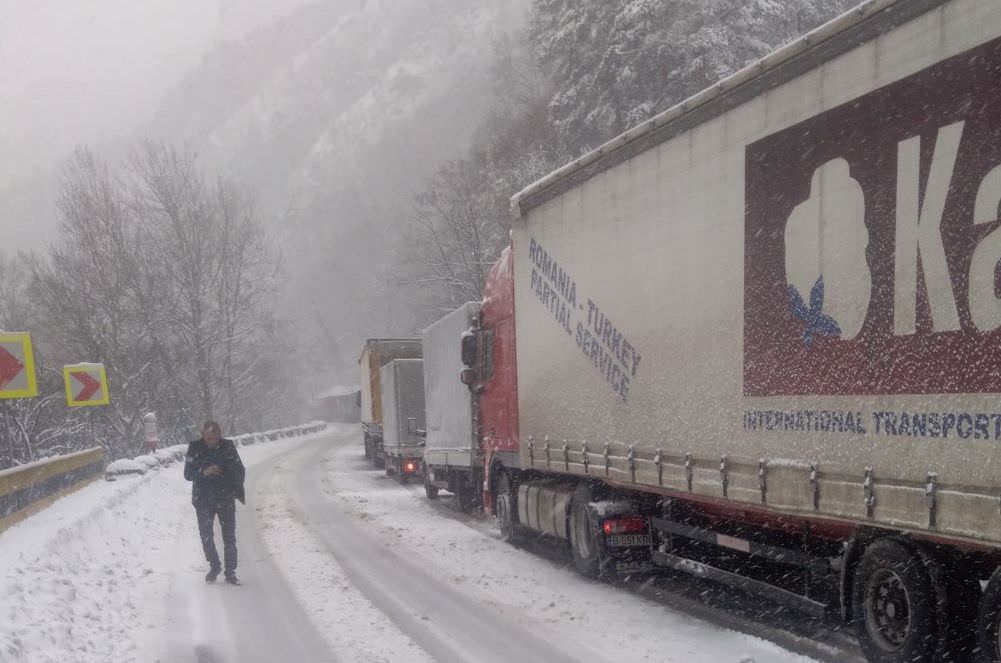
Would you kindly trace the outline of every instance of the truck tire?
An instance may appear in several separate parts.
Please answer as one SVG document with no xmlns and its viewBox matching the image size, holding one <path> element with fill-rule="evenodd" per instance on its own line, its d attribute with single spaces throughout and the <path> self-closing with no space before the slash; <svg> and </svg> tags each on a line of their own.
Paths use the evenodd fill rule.
<svg viewBox="0 0 1001 663">
<path fill-rule="evenodd" d="M 939 614 L 943 616 L 941 647 L 937 658 L 944 663 L 972 663 L 978 660 L 977 654 L 979 647 L 978 617 L 983 593 L 980 586 L 980 581 L 970 570 L 974 566 L 955 562 L 951 566 L 948 559 L 938 559 L 933 563 L 940 576 L 940 580 L 936 580 L 936 573 L 932 574 L 933 584 L 941 585 Z"/>
<path fill-rule="evenodd" d="M 601 572 L 601 543 L 599 538 L 598 524 L 595 520 L 590 505 L 594 498 L 591 487 L 585 483 L 580 483 L 575 489 L 572 499 L 568 525 L 569 543 L 575 568 L 581 574 L 588 577 L 598 577 Z"/>
<path fill-rule="evenodd" d="M 511 478 L 507 472 L 500 471 L 495 483 L 494 491 L 495 497 L 495 511 L 502 540 L 513 543 L 519 539 L 522 532 L 518 522 L 517 492 L 514 488 Z"/>
<path fill-rule="evenodd" d="M 925 561 L 920 554 L 902 541 L 888 538 L 878 540 L 868 546 L 855 573 L 852 595 L 852 614 L 860 646 L 870 663 L 906 663 L 929 660 L 940 644 L 939 629 L 940 622 L 938 594 Z"/>
<path fill-rule="evenodd" d="M 983 663 L 1001 663 L 1001 566 L 994 571 L 981 598 L 977 623 L 978 642 Z"/>
<path fill-rule="evenodd" d="M 475 502 L 475 486 L 471 484 L 469 477 L 464 474 L 458 474 L 455 479 L 454 487 L 455 503 L 458 509 L 463 513 L 469 513 L 472 509 Z"/>
<path fill-rule="evenodd" d="M 422 466 L 424 488 L 427 499 L 434 500 L 438 498 L 439 488 L 431 483 L 433 479 L 430 468 L 426 464 Z"/>
</svg>

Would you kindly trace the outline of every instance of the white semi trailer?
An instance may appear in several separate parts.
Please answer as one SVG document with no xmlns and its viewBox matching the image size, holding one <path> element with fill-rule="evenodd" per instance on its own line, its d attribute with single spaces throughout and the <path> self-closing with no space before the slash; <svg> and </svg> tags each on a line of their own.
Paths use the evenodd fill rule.
<svg viewBox="0 0 1001 663">
<path fill-rule="evenodd" d="M 420 474 L 423 442 L 421 434 L 425 426 L 425 399 L 423 379 L 423 361 L 419 359 L 394 359 L 380 368 L 380 384 L 383 419 L 383 451 L 385 455 L 385 468 L 387 475 L 394 476 L 403 483 Z"/>
<path fill-rule="evenodd" d="M 439 489 L 446 489 L 454 493 L 456 506 L 466 512 L 476 503 L 482 482 L 484 462 L 478 429 L 477 408 L 477 394 L 466 387 L 459 379 L 463 370 L 467 368 L 462 356 L 462 338 L 479 325 L 479 303 L 469 302 L 448 314 L 425 329 L 422 333 L 426 414 L 426 444 L 423 456 L 425 489 L 429 499 L 436 499 Z"/>
<path fill-rule="evenodd" d="M 836 609 L 853 622 L 870 661 L 972 660 L 978 646 L 987 661 L 1001 661 L 1001 370 L 1001 3 L 997 0 L 873 0 L 621 136 L 526 189 L 512 200 L 518 458 L 488 458 L 488 485 L 505 533 L 524 527 L 567 539 L 579 568 L 591 572 L 617 562 L 620 549 L 649 548 L 649 562 L 738 584 L 814 610 Z"/>
</svg>

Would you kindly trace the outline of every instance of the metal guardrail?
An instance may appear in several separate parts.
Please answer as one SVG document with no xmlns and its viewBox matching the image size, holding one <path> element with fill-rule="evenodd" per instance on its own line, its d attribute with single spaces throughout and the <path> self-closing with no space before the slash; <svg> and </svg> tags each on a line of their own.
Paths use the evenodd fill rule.
<svg viewBox="0 0 1001 663">
<path fill-rule="evenodd" d="M 0 532 L 49 505 L 57 499 L 86 485 L 102 475 L 105 464 L 104 451 L 99 446 L 85 451 L 43 460 L 10 469 L 0 471 Z"/>
<path fill-rule="evenodd" d="M 88 484 L 102 475 L 106 464 L 104 451 L 100 446 L 88 450 L 43 460 L 21 466 L 0 471 L 0 533 L 51 504 L 56 500 Z M 310 423 L 269 431 L 235 436 L 234 439 L 239 446 L 321 432 L 327 427 L 326 422 L 315 421 Z"/>
</svg>

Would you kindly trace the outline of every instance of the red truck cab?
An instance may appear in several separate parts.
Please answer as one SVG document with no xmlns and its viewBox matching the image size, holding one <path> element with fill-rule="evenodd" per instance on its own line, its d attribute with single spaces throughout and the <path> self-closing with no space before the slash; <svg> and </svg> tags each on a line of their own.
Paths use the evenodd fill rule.
<svg viewBox="0 0 1001 663">
<path fill-rule="evenodd" d="M 481 329 L 478 334 L 479 358 L 477 374 L 479 395 L 477 415 L 485 466 L 483 501 L 485 511 L 493 513 L 496 482 L 506 469 L 518 468 L 519 445 L 515 324 L 513 259 L 509 246 L 503 252 L 489 273 L 484 287 L 484 299 L 481 305 Z"/>
</svg>

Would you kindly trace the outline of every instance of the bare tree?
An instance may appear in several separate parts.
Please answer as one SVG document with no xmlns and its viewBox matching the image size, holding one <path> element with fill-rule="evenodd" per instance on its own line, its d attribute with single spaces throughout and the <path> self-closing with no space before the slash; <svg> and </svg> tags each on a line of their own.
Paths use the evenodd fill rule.
<svg viewBox="0 0 1001 663">
<path fill-rule="evenodd" d="M 241 412 L 248 408 L 241 396 L 255 379 L 260 360 L 265 353 L 260 351 L 262 323 L 272 322 L 273 304 L 278 285 L 279 259 L 268 250 L 263 229 L 257 221 L 253 203 L 224 181 L 216 183 L 215 196 L 219 211 L 221 241 L 219 246 L 220 270 L 215 302 L 222 334 L 222 353 L 221 378 L 226 418 L 231 429 L 235 428 Z"/>
<path fill-rule="evenodd" d="M 162 278 L 160 294 L 169 304 L 165 321 L 183 346 L 190 349 L 190 354 L 182 359 L 195 375 L 194 388 L 197 394 L 201 419 L 213 418 L 214 396 L 212 388 L 213 354 L 213 333 L 210 308 L 212 304 L 214 286 L 219 277 L 220 265 L 218 258 L 218 217 L 211 200 L 211 194 L 201 174 L 197 171 L 193 153 L 179 151 L 164 143 L 146 142 L 129 159 L 131 203 L 141 222 L 151 249 L 149 256 Z"/>
<path fill-rule="evenodd" d="M 161 277 L 161 294 L 168 303 L 165 321 L 180 342 L 179 347 L 188 349 L 187 356 L 174 354 L 189 370 L 201 420 L 224 414 L 231 428 L 236 428 L 241 412 L 241 390 L 251 378 L 260 352 L 255 346 L 255 335 L 272 316 L 280 259 L 271 253 L 251 200 L 224 180 L 211 181 L 198 167 L 195 155 L 163 143 L 147 142 L 129 158 L 132 206 L 140 218 L 150 250 L 149 260 Z"/>
<path fill-rule="evenodd" d="M 0 453 L 0 468 L 10 467 L 71 448 L 74 439 L 82 430 L 78 417 L 66 416 L 63 399 L 61 371 L 49 367 L 48 358 L 39 345 L 39 336 L 35 334 L 36 377 L 40 394 L 37 398 L 0 401 L 0 439 L 3 443 Z M 31 331 L 39 320 L 39 308 L 33 304 L 30 288 L 32 276 L 29 261 L 25 256 L 10 258 L 0 255 L 0 329 Z"/>
<path fill-rule="evenodd" d="M 197 421 L 224 415 L 232 431 L 262 412 L 246 402 L 243 391 L 267 387 L 260 398 L 274 398 L 267 388 L 288 389 L 266 375 L 274 366 L 268 335 L 275 327 L 273 311 L 279 263 L 256 219 L 253 201 L 224 180 L 211 179 L 198 168 L 193 154 L 153 141 L 139 146 L 119 172 L 111 169 L 89 150 L 81 147 L 62 168 L 58 204 L 61 220 L 60 235 L 47 254 L 24 258 L 21 281 L 4 276 L 15 267 L 0 261 L 0 304 L 7 312 L 23 309 L 22 301 L 29 297 L 39 348 L 52 365 L 82 361 L 101 361 L 108 367 L 111 407 L 67 412 L 62 400 L 61 372 L 46 367 L 44 397 L 0 410 L 0 434 L 22 441 L 17 448 L 8 443 L 8 463 L 33 456 L 40 444 L 48 449 L 80 448 L 99 440 L 116 456 L 134 453 L 139 446 L 142 414 L 156 410 L 164 438 L 181 440 Z"/>
<path fill-rule="evenodd" d="M 449 162 L 439 169 L 431 186 L 416 198 L 415 219 L 418 229 L 419 252 L 426 271 L 421 280 L 426 283 L 437 283 L 444 286 L 449 294 L 449 303 L 457 305 L 462 302 L 479 299 L 487 272 L 498 254 L 503 230 L 487 211 L 478 179 L 460 162 Z"/>
<path fill-rule="evenodd" d="M 45 258 L 33 255 L 28 261 L 32 274 L 31 293 L 40 310 L 40 337 L 51 350 L 50 357 L 62 363 L 93 361 L 105 363 L 110 383 L 115 386 L 115 396 L 109 408 L 71 415 L 70 419 L 86 418 L 89 428 L 110 446 L 123 452 L 133 447 L 138 438 L 142 414 L 150 404 L 143 383 L 152 377 L 148 351 L 152 312 L 142 304 L 149 299 L 149 284 L 143 277 L 143 266 L 136 251 L 142 235 L 121 194 L 121 184 L 105 163 L 87 149 L 80 147 L 62 168 L 57 206 L 61 216 L 60 236 Z"/>
</svg>

